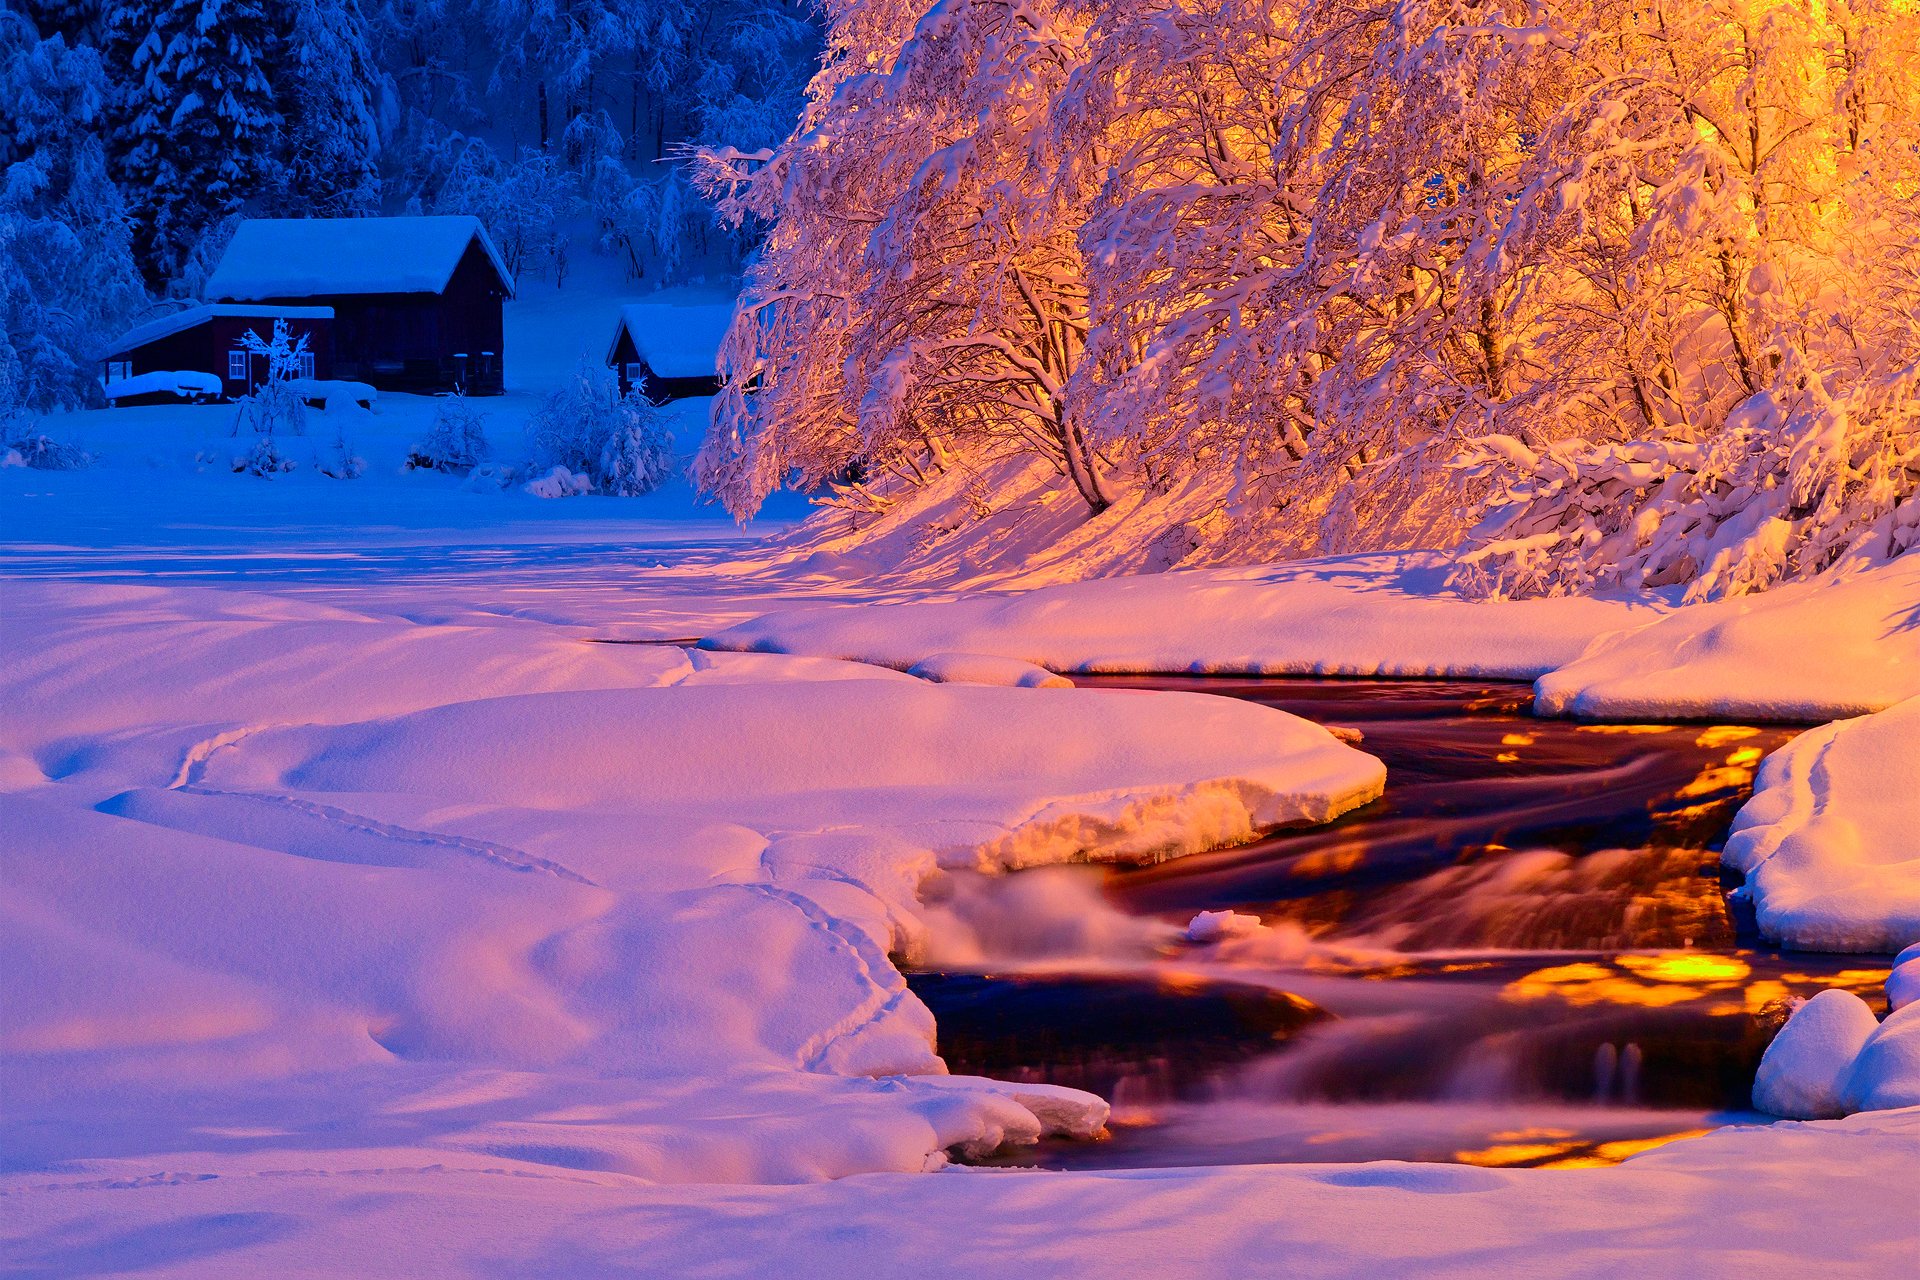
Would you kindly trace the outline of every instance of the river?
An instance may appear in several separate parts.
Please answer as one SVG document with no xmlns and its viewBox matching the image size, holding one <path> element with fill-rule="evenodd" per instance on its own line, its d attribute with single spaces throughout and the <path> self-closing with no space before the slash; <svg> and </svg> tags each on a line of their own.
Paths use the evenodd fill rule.
<svg viewBox="0 0 1920 1280">
<path fill-rule="evenodd" d="M 1718 864 L 1718 848 L 1762 758 L 1797 732 L 1792 727 L 1715 724 L 1602 725 L 1532 718 L 1527 684 L 1471 681 L 1109 676 L 1077 679 L 1085 687 L 1199 691 L 1263 702 L 1334 727 L 1388 764 L 1384 797 L 1324 827 L 1282 830 L 1252 844 L 1143 867 L 1051 871 L 935 887 L 932 915 L 966 938 L 908 979 L 939 1019 L 940 1049 L 953 1070 L 1087 1087 L 1115 1103 L 1109 1139 L 1012 1152 L 1007 1163 L 1086 1168 L 1393 1158 L 1527 1166 L 1593 1165 L 1743 1118 L 1756 1062 L 1792 997 L 1839 985 L 1878 1000 L 1885 960 L 1777 952 L 1760 944 Z M 1183 931 L 1199 912 L 1222 912 L 1209 942 L 1190 941 Z"/>
</svg>

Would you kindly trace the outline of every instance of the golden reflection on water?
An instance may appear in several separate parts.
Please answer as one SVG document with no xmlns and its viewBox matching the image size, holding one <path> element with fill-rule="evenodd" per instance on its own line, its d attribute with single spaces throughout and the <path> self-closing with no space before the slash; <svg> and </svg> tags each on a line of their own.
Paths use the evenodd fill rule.
<svg viewBox="0 0 1920 1280">
<path fill-rule="evenodd" d="M 1851 969 L 1825 975 L 1790 973 L 1756 979 L 1748 961 L 1726 954 L 1668 952 L 1651 954 L 1631 954 L 1550 966 L 1523 975 L 1504 986 L 1500 998 L 1515 1001 L 1554 998 L 1576 1006 L 1605 1004 L 1659 1008 L 1702 1000 L 1709 1012 L 1757 1012 L 1770 1003 L 1793 994 L 1789 983 L 1840 987 L 1868 995 L 1880 989 L 1889 973 L 1886 969 Z"/>
<path fill-rule="evenodd" d="M 1556 1129 L 1535 1129 L 1492 1134 L 1493 1143 L 1487 1147 L 1455 1151 L 1452 1159 L 1465 1164 L 1496 1168 L 1523 1167 L 1542 1169 L 1565 1169 L 1603 1167 L 1617 1164 L 1634 1155 L 1676 1141 L 1698 1137 L 1713 1130 L 1704 1128 L 1650 1137 L 1597 1142 L 1575 1138 L 1571 1131 Z"/>
</svg>

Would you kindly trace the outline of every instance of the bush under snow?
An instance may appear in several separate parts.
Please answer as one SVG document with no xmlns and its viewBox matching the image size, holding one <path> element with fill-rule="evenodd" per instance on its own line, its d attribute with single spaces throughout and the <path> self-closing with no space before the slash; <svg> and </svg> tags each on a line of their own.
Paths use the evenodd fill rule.
<svg viewBox="0 0 1920 1280">
<path fill-rule="evenodd" d="M 568 473 L 568 483 L 540 496 L 560 496 L 573 491 L 572 480 L 584 480 L 597 491 L 612 496 L 639 496 L 652 492 L 671 476 L 674 467 L 673 440 L 662 413 L 637 394 L 622 396 L 611 373 L 583 364 L 564 385 L 551 394 L 529 421 L 527 429 L 531 466 L 551 480 L 559 469 Z"/>
</svg>

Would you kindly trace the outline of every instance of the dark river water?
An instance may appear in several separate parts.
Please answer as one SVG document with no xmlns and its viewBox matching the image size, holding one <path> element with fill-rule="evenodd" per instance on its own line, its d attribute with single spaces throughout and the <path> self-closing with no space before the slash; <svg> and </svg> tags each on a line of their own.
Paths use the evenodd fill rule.
<svg viewBox="0 0 1920 1280">
<path fill-rule="evenodd" d="M 975 930 L 962 964 L 941 958 L 908 980 L 937 1015 L 941 1051 L 954 1071 L 1088 1087 L 1115 1104 L 1109 1139 L 1019 1150 L 1008 1163 L 1084 1168 L 1391 1158 L 1556 1166 L 1602 1163 L 1745 1116 L 1754 1069 L 1790 998 L 1841 985 L 1878 1002 L 1885 959 L 1775 952 L 1762 945 L 1729 897 L 1717 850 L 1761 760 L 1796 729 L 1718 724 L 1600 725 L 1532 718 L 1530 685 L 1506 682 L 1085 676 L 1089 687 L 1194 690 L 1262 702 L 1350 732 L 1389 767 L 1385 796 L 1327 826 L 1281 831 L 1252 844 L 1139 868 L 1021 873 L 1051 877 L 1041 898 L 1013 883 L 952 886 Z M 1019 927 L 1047 895 L 1089 905 L 1107 924 L 1038 946 Z M 1186 929 L 1200 912 L 1236 912 L 1212 932 Z"/>
</svg>

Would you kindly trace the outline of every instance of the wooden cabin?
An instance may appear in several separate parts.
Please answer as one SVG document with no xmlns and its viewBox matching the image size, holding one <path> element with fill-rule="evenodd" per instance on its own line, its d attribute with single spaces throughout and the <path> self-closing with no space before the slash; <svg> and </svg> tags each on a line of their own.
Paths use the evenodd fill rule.
<svg viewBox="0 0 1920 1280">
<path fill-rule="evenodd" d="M 231 399 L 248 394 L 268 377 L 267 357 L 249 352 L 241 343 L 248 331 L 270 340 L 276 320 L 286 322 L 293 339 L 308 339 L 298 376 L 322 379 L 333 377 L 333 310 L 326 306 L 280 306 L 215 304 L 194 306 L 142 324 L 124 334 L 102 353 L 103 381 L 109 398 L 120 404 L 171 402 L 186 394 L 158 385 L 169 380 L 149 375 L 193 372 L 218 378 L 219 398 Z M 203 393 L 214 384 L 200 381 L 195 393 Z M 181 384 L 199 381 L 185 378 Z"/>
<path fill-rule="evenodd" d="M 661 302 L 622 305 L 605 363 L 616 372 L 623 395 L 637 391 L 656 406 L 677 399 L 717 395 L 722 382 L 718 370 L 719 349 L 731 319 L 731 303 L 682 304 Z"/>
<path fill-rule="evenodd" d="M 333 309 L 333 376 L 382 389 L 430 393 L 460 389 L 471 395 L 500 394 L 504 384 L 503 305 L 515 290 L 511 274 L 477 218 L 461 216 L 330 219 L 248 219 L 241 224 L 206 288 L 221 303 L 324 306 Z"/>
</svg>

